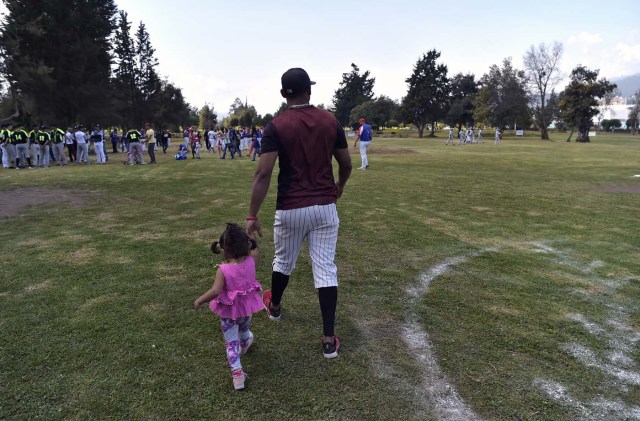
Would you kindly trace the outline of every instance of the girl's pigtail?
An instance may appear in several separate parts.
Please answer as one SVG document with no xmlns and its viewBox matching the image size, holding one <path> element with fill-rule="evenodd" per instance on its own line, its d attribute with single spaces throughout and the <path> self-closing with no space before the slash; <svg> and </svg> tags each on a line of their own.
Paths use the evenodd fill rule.
<svg viewBox="0 0 640 421">
<path fill-rule="evenodd" d="M 220 243 L 217 241 L 216 241 L 211 244 L 211 250 L 213 254 L 221 254 L 221 250 Z"/>
<path fill-rule="evenodd" d="M 258 246 L 257 241 L 251 238 L 249 239 L 250 245 L 250 250 L 254 250 L 259 247 Z"/>
</svg>

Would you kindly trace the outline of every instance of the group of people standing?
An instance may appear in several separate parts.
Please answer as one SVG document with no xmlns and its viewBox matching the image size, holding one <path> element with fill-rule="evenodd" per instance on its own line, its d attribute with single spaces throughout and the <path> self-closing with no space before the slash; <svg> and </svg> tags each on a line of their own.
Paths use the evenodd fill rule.
<svg viewBox="0 0 640 421">
<path fill-rule="evenodd" d="M 458 129 L 458 145 L 468 143 L 484 143 L 483 130 L 482 128 L 478 128 L 477 135 L 474 127 L 469 127 L 464 130 L 461 128 Z M 448 137 L 445 145 L 448 145 L 450 143 L 455 145 L 454 140 L 454 129 L 452 126 L 449 130 Z"/>
<path fill-rule="evenodd" d="M 216 130 L 212 127 L 204 129 L 203 134 L 192 128 L 183 129 L 183 137 L 185 146 L 191 149 L 193 159 L 200 159 L 200 150 L 202 146 L 201 140 L 204 137 L 206 149 L 211 152 L 217 153 L 218 159 L 226 159 L 228 151 L 231 159 L 234 159 L 236 154 L 241 158 L 244 153 L 255 161 L 256 157 L 260 155 L 263 132 L 263 127 L 254 127 L 250 129 L 244 127 L 237 129 L 233 127 Z"/>
<path fill-rule="evenodd" d="M 109 160 L 108 149 L 105 145 L 110 138 L 112 145 L 112 153 L 122 152 L 127 154 L 127 159 L 125 163 L 133 164 L 137 163 L 145 164 L 143 150 L 147 149 L 151 164 L 156 164 L 155 151 L 157 136 L 148 122 L 142 132 L 135 129 L 124 130 L 121 137 L 118 130 L 113 128 L 108 137 L 100 125 L 95 125 L 92 131 L 81 125 L 73 128 L 69 127 L 66 131 L 60 128 L 50 128 L 42 126 L 35 130 L 28 130 L 21 124 L 14 126 L 10 124 L 0 127 L 0 150 L 3 168 L 12 169 L 32 168 L 36 167 L 47 168 L 54 162 L 56 166 L 65 166 L 70 162 L 76 164 L 91 164 L 89 156 L 92 145 L 96 158 L 96 164 L 106 164 Z M 171 134 L 167 129 L 162 135 L 163 152 L 166 152 Z"/>
</svg>

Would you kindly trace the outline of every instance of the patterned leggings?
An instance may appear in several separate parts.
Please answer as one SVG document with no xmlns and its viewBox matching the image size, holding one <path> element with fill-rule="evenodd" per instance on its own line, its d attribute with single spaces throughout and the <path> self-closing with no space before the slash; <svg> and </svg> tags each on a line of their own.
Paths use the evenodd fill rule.
<svg viewBox="0 0 640 421">
<path fill-rule="evenodd" d="M 232 372 L 243 368 L 240 361 L 240 346 L 246 346 L 246 342 L 250 336 L 250 330 L 251 316 L 235 319 L 231 319 L 221 318 L 221 327 L 225 342 L 228 363 Z"/>
</svg>

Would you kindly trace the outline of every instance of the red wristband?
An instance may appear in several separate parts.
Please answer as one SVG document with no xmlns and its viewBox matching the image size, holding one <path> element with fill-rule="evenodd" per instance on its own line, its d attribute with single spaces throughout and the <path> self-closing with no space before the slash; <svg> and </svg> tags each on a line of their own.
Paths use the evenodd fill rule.
<svg viewBox="0 0 640 421">
<path fill-rule="evenodd" d="M 258 220 L 257 216 L 247 216 L 246 219 L 248 221 L 253 221 Z"/>
</svg>

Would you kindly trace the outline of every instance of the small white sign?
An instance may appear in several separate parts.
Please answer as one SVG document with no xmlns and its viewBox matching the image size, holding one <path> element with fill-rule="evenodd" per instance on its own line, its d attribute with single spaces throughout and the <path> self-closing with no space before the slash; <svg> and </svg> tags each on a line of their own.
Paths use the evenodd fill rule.
<svg viewBox="0 0 640 421">
<path fill-rule="evenodd" d="M 596 135 L 597 133 L 595 132 L 588 132 L 588 136 L 591 137 L 597 136 Z"/>
<path fill-rule="evenodd" d="M 524 130 L 516 130 L 516 136 L 524 136 Z"/>
</svg>

